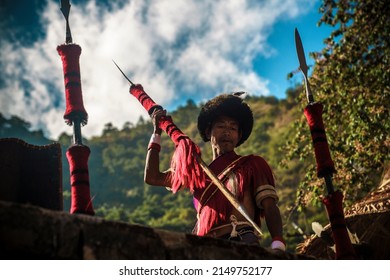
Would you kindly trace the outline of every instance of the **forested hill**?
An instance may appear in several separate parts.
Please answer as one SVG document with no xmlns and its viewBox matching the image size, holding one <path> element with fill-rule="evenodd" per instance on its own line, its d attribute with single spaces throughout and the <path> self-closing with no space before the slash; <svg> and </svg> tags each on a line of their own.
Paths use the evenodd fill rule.
<svg viewBox="0 0 390 280">
<path fill-rule="evenodd" d="M 83 140 L 90 148 L 89 169 L 91 188 L 91 194 L 97 215 L 110 219 L 142 224 L 180 231 L 191 232 L 196 216 L 189 193 L 185 191 L 173 195 L 164 188 L 147 186 L 143 181 L 143 171 L 148 141 L 153 130 L 150 120 L 141 119 L 134 125 L 126 124 L 121 128 L 117 128 L 108 123 L 102 132 L 101 136 Z M 236 151 L 240 154 L 257 154 L 263 156 L 273 168 L 277 178 L 279 193 L 281 197 L 280 205 L 286 221 L 289 214 L 288 209 L 294 208 L 295 200 L 295 192 L 303 175 L 302 164 L 298 161 L 291 161 L 288 168 L 283 168 L 279 163 L 286 158 L 286 152 L 282 149 L 289 139 L 293 128 L 291 124 L 298 120 L 297 115 L 302 113 L 301 107 L 298 103 L 298 90 L 289 90 L 285 100 L 279 100 L 273 97 L 261 97 L 247 96 L 246 101 L 251 107 L 254 114 L 255 121 L 252 134 L 245 144 Z M 59 139 L 51 140 L 45 138 L 42 131 L 30 131 L 30 124 L 16 116 L 8 119 L 0 116 L 0 137 L 18 137 L 31 144 L 41 145 L 56 141 L 61 142 L 63 154 L 63 185 L 65 198 L 64 207 L 68 210 L 70 205 L 69 196 L 70 192 L 69 175 L 69 166 L 64 153 L 71 144 L 72 139 L 71 135 L 62 134 Z M 208 163 L 211 159 L 211 151 L 208 143 L 203 143 L 198 134 L 196 121 L 201 105 L 189 100 L 187 104 L 170 113 L 175 123 L 197 144 L 201 147 L 203 159 Z M 162 142 L 161 161 L 162 169 L 168 169 L 174 148 L 172 141 L 163 133 Z"/>
<path fill-rule="evenodd" d="M 326 46 L 322 51 L 311 54 L 315 61 L 309 81 L 316 99 L 324 105 L 323 118 L 330 149 L 337 172 L 334 176 L 335 187 L 341 189 L 344 196 L 344 205 L 348 206 L 362 198 L 377 186 L 383 171 L 390 164 L 390 110 L 389 65 L 390 57 L 388 13 L 389 9 L 387 2 L 378 0 L 352 1 L 324 1 L 320 9 L 323 15 L 319 23 L 332 26 L 334 30 L 329 37 L 324 39 Z M 195 222 L 195 214 L 189 194 L 183 191 L 174 196 L 164 188 L 146 186 L 143 182 L 143 171 L 147 145 L 153 128 L 149 120 L 140 119 L 135 125 L 129 123 L 119 129 L 107 123 L 101 136 L 83 141 L 91 148 L 89 167 L 93 204 L 97 214 L 108 219 L 119 220 L 181 231 L 190 232 Z M 302 87 L 286 91 L 286 99 L 280 100 L 273 97 L 262 97 L 248 96 L 246 100 L 254 112 L 255 122 L 252 134 L 245 144 L 236 151 L 240 154 L 259 154 L 269 162 L 275 172 L 288 247 L 293 250 L 295 243 L 302 241 L 302 235 L 297 234 L 300 227 L 306 235 L 311 232 L 310 225 L 312 221 L 326 223 L 325 214 L 321 201 L 325 189 L 323 180 L 317 178 L 309 128 L 303 115 L 303 109 L 307 102 Z M 176 124 L 203 150 L 203 159 L 208 163 L 211 158 L 210 149 L 202 143 L 197 131 L 195 122 L 201 105 L 190 102 L 171 113 Z M 31 131 L 29 123 L 15 116 L 8 119 L 0 115 L 0 137 L 18 137 L 32 144 L 45 144 L 53 141 L 45 138 L 42 131 Z M 71 136 L 64 134 L 55 140 L 63 145 L 63 180 L 66 199 L 64 205 L 69 209 L 69 173 L 65 153 L 71 142 Z M 161 164 L 168 169 L 174 147 L 170 140 L 165 135 L 162 140 Z"/>
</svg>

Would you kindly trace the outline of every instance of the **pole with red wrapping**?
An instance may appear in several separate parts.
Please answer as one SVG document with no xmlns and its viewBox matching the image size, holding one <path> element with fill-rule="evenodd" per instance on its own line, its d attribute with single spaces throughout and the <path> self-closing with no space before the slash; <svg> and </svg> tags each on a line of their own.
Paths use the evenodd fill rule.
<svg viewBox="0 0 390 280">
<path fill-rule="evenodd" d="M 174 124 L 172 118 L 169 116 L 163 116 L 160 122 L 160 126 L 174 142 L 176 148 L 171 163 L 171 168 L 173 171 L 172 186 L 172 190 L 174 193 L 178 191 L 181 186 L 188 186 L 192 192 L 196 186 L 204 185 L 205 180 L 205 176 L 203 172 L 201 172 L 201 167 L 194 157 L 196 155 L 200 158 L 201 153 L 200 148 Z M 117 68 L 131 85 L 130 92 L 141 104 L 150 116 L 155 109 L 162 108 L 160 105 L 156 104 L 144 90 L 142 86 L 143 85 L 135 84 L 128 78 L 117 64 L 113 61 Z"/>
<path fill-rule="evenodd" d="M 205 176 L 198 162 L 194 157 L 196 155 L 200 157 L 201 153 L 200 148 L 174 124 L 172 118 L 169 116 L 163 116 L 160 122 L 160 128 L 165 131 L 174 143 L 176 148 L 171 163 L 171 168 L 174 172 L 173 173 L 172 190 L 174 193 L 178 191 L 181 186 L 188 186 L 192 192 L 196 186 L 203 186 L 205 181 Z M 132 84 L 130 88 L 130 92 L 141 104 L 149 114 L 152 114 L 154 110 L 161 107 L 154 102 L 146 93 L 141 85 Z"/>
<path fill-rule="evenodd" d="M 61 58 L 63 67 L 65 91 L 66 107 L 64 118 L 66 123 L 71 126 L 73 125 L 73 145 L 69 147 L 66 153 L 70 169 L 71 197 L 71 204 L 70 213 L 78 213 L 94 215 L 94 211 L 90 194 L 90 188 L 88 166 L 88 160 L 90 153 L 90 148 L 82 144 L 81 125 L 87 125 L 88 115 L 84 107 L 82 94 L 79 62 L 79 58 L 81 53 L 81 48 L 78 44 L 73 44 L 68 20 L 70 8 L 69 0 L 61 1 L 61 10 L 66 20 L 66 43 L 58 46 L 57 51 Z"/>
<path fill-rule="evenodd" d="M 300 65 L 300 69 L 304 76 L 306 88 L 307 98 L 309 104 L 305 107 L 304 112 L 306 118 L 310 129 L 315 155 L 317 166 L 317 176 L 320 178 L 324 178 L 328 194 L 323 201 L 326 207 L 333 234 L 334 241 L 336 246 L 336 259 L 356 259 L 357 257 L 353 247 L 351 243 L 347 229 L 342 205 L 343 195 L 339 190 L 335 191 L 332 181 L 332 176 L 336 171 L 330 153 L 322 117 L 323 105 L 320 103 L 315 102 L 311 91 L 307 76 L 308 66 L 307 66 L 301 39 L 297 29 L 295 29 L 295 39 L 297 52 Z"/>
</svg>

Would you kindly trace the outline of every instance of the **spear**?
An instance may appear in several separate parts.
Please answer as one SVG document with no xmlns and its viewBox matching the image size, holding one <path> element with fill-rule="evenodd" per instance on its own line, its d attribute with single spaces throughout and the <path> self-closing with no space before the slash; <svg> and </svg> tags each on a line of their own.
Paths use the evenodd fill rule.
<svg viewBox="0 0 390 280">
<path fill-rule="evenodd" d="M 114 60 L 112 60 L 114 64 L 115 64 L 118 69 L 129 83 L 132 87 L 134 84 L 124 73 L 121 69 L 116 63 Z"/>
<path fill-rule="evenodd" d="M 60 9 L 66 21 L 66 45 L 69 45 L 69 49 L 74 46 L 70 46 L 72 43 L 72 37 L 70 29 L 69 21 L 69 17 L 71 5 L 69 1 L 70 0 L 61 0 L 61 4 Z M 76 115 L 72 117 L 71 124 L 73 124 L 73 140 L 75 144 L 82 144 L 81 125 L 84 121 L 86 119 L 78 115 Z M 77 102 L 82 104 L 82 100 Z M 77 47 L 77 45 L 75 45 L 75 50 Z M 79 95 L 81 96 L 81 91 Z M 81 54 L 81 50 L 80 48 L 80 52 Z M 77 54 L 77 49 L 76 52 Z M 72 54 L 74 53 L 73 51 Z M 81 88 L 81 83 L 80 86 Z"/>
<path fill-rule="evenodd" d="M 305 107 L 304 112 L 306 118 L 310 129 L 315 155 L 317 166 L 317 176 L 320 178 L 324 178 L 328 194 L 323 201 L 326 207 L 333 234 L 333 236 L 336 246 L 336 259 L 356 259 L 356 255 L 352 246 L 347 229 L 342 204 L 343 195 L 339 190 L 335 191 L 332 180 L 332 176 L 336 171 L 330 153 L 322 117 L 323 105 L 318 102 L 314 102 L 314 98 L 312 93 L 307 75 L 308 68 L 306 61 L 302 43 L 298 30 L 295 28 L 295 40 L 297 53 L 300 66 L 299 67 L 303 74 L 306 87 L 306 91 L 307 99 L 309 104 Z"/>
<path fill-rule="evenodd" d="M 328 193 L 329 194 L 334 193 L 334 187 L 332 181 L 332 174 L 335 173 L 335 168 L 330 153 L 322 117 L 323 104 L 314 102 L 314 98 L 310 86 L 308 79 L 308 68 L 301 39 L 298 30 L 295 28 L 295 39 L 298 58 L 300 66 L 299 67 L 304 77 L 306 89 L 306 93 L 308 104 L 305 109 L 305 116 L 307 117 L 312 137 L 316 157 L 317 167 L 317 173 L 318 177 L 324 177 Z"/>
<path fill-rule="evenodd" d="M 262 236 L 262 232 L 260 228 L 251 218 L 245 208 L 223 184 L 207 165 L 200 157 L 200 148 L 194 144 L 189 137 L 180 131 L 169 116 L 164 116 L 161 121 L 160 126 L 170 137 L 177 146 L 175 153 L 178 151 L 186 151 L 186 155 L 174 156 L 172 161 L 179 163 L 180 161 L 179 167 L 186 170 L 175 170 L 175 176 L 178 178 L 173 178 L 173 192 L 177 191 L 180 185 L 184 185 L 189 184 L 190 189 L 196 186 L 203 185 L 204 183 L 204 173 L 206 173 L 213 182 L 228 200 L 243 216 L 254 228 L 258 232 L 260 236 Z M 143 90 L 140 85 L 134 85 L 128 77 L 124 73 L 117 64 L 113 61 L 116 66 L 129 83 L 131 86 L 130 91 L 140 102 L 150 115 L 156 108 L 162 108 L 161 106 L 156 104 Z M 186 159 L 184 164 L 182 159 Z M 200 172 L 201 168 L 204 172 Z"/>
<path fill-rule="evenodd" d="M 87 124 L 88 115 L 83 104 L 79 59 L 81 52 L 81 48 L 79 45 L 72 43 L 72 38 L 69 25 L 69 15 L 71 6 L 68 0 L 62 0 L 60 9 L 66 20 L 66 43 L 61 45 L 57 46 L 57 51 L 61 58 L 63 67 L 65 92 L 66 107 L 64 116 L 65 122 L 69 125 L 73 126 L 73 143 L 68 149 L 66 154 L 69 164 L 70 172 L 71 194 L 71 204 L 70 213 L 81 213 L 94 215 L 92 200 L 90 194 L 90 187 L 88 165 L 88 160 L 90 153 L 90 148 L 82 143 L 81 126 Z"/>
</svg>

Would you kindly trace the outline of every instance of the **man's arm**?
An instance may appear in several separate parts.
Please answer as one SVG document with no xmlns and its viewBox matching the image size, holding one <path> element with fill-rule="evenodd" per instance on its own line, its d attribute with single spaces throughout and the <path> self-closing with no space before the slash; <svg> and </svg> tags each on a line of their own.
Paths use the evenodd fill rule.
<svg viewBox="0 0 390 280">
<path fill-rule="evenodd" d="M 146 158 L 145 168 L 144 173 L 144 179 L 145 183 L 152 185 L 158 186 L 171 187 L 171 181 L 170 179 L 171 175 L 170 171 L 165 172 L 161 172 L 159 166 L 160 165 L 159 154 L 161 148 L 160 143 L 160 139 L 162 131 L 158 124 L 161 117 L 167 114 L 165 110 L 155 110 L 151 116 L 154 128 L 154 130 L 148 146 L 148 150 Z"/>
<path fill-rule="evenodd" d="M 279 209 L 274 199 L 270 197 L 269 197 L 262 200 L 262 206 L 264 210 L 265 219 L 267 224 L 267 227 L 272 237 L 278 237 L 276 236 L 282 237 L 283 232 L 282 227 L 282 221 Z"/>
<path fill-rule="evenodd" d="M 275 182 L 273 174 L 271 169 L 267 162 L 261 157 L 257 157 L 255 163 L 259 172 L 258 171 L 255 181 L 257 186 L 254 190 L 254 194 L 256 205 L 262 210 L 265 217 L 266 222 L 267 226 L 272 238 L 271 248 L 276 249 L 285 250 L 285 242 L 283 238 L 283 234 L 282 221 L 280 211 L 277 205 L 279 199 L 275 187 Z"/>
<path fill-rule="evenodd" d="M 148 149 L 145 166 L 144 175 L 144 180 L 146 184 L 158 186 L 171 187 L 170 176 L 170 171 L 164 172 L 160 172 L 159 165 L 159 151 L 155 149 L 151 148 L 152 149 Z"/>
<path fill-rule="evenodd" d="M 272 243 L 271 245 L 272 249 L 276 249 L 285 250 L 285 242 L 283 238 L 283 234 L 282 221 L 279 209 L 274 198 L 269 197 L 262 199 L 262 206 L 264 210 L 265 219 L 267 226 L 272 238 Z"/>
</svg>

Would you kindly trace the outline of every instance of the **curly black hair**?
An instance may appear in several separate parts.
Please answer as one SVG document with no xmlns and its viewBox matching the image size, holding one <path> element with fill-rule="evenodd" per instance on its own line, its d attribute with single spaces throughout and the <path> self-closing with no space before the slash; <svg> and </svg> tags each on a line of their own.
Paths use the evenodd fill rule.
<svg viewBox="0 0 390 280">
<path fill-rule="evenodd" d="M 240 146 L 243 143 L 247 140 L 251 133 L 253 126 L 253 114 L 250 108 L 243 100 L 243 99 L 233 94 L 222 94 L 210 100 L 202 107 L 198 117 L 198 125 L 197 123 L 198 130 L 203 140 L 203 141 L 207 142 L 211 140 L 207 137 L 207 132 L 211 127 L 214 121 L 220 116 L 227 116 L 234 119 L 238 121 L 240 130 L 242 134 L 241 140 L 237 143 L 236 147 Z"/>
</svg>

